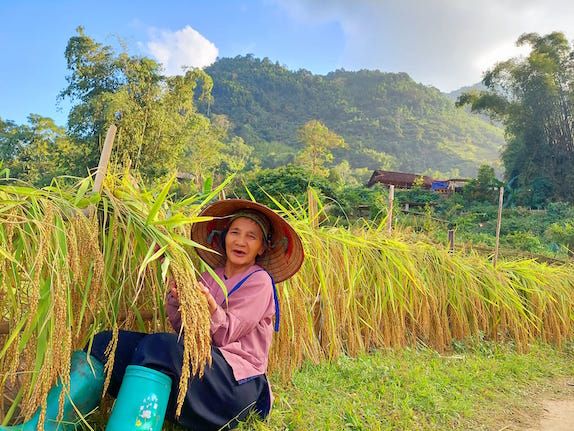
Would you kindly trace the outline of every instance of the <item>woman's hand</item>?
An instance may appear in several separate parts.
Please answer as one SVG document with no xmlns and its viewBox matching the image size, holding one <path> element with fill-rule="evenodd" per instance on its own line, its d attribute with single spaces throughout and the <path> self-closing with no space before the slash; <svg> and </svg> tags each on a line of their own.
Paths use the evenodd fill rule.
<svg viewBox="0 0 574 431">
<path fill-rule="evenodd" d="M 204 295 L 208 303 L 208 307 L 211 315 L 212 314 L 216 311 L 216 310 L 218 306 L 215 300 L 209 291 L 209 289 L 201 283 L 200 284 L 201 291 Z"/>
</svg>

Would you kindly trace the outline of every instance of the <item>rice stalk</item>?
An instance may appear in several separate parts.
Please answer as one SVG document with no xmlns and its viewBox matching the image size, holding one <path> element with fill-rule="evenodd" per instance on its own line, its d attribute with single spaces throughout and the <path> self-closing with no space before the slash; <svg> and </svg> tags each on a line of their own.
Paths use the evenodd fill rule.
<svg viewBox="0 0 574 431">
<path fill-rule="evenodd" d="M 90 343 L 91 336 L 104 329 L 111 329 L 115 334 L 120 328 L 152 332 L 168 330 L 163 304 L 166 291 L 164 273 L 159 270 L 158 257 L 149 253 L 158 243 L 168 247 L 163 248 L 172 272 L 178 274 L 182 287 L 182 299 L 185 303 L 184 320 L 185 353 L 190 361 L 188 375 L 201 372 L 210 358 L 209 332 L 209 316 L 203 295 L 194 288 L 197 271 L 189 246 L 177 239 L 187 237 L 189 228 L 202 203 L 200 198 L 185 208 L 185 214 L 169 210 L 171 202 L 162 191 L 147 190 L 134 185 L 133 179 L 125 176 L 108 176 L 102 194 L 85 198 L 84 181 L 69 189 L 57 184 L 39 190 L 23 185 L 0 185 L 0 278 L 0 320 L 10 328 L 0 348 L 0 398 L 4 404 L 5 393 L 11 394 L 9 406 L 0 405 L 0 421 L 5 424 L 27 419 L 42 405 L 41 421 L 44 419 L 46 393 L 59 380 L 67 387 L 71 352 Z M 93 218 L 86 218 L 81 211 L 89 202 L 98 206 Z M 108 382 L 115 346 L 113 342 L 109 349 Z M 153 316 L 150 320 L 142 319 L 143 314 Z"/>
</svg>

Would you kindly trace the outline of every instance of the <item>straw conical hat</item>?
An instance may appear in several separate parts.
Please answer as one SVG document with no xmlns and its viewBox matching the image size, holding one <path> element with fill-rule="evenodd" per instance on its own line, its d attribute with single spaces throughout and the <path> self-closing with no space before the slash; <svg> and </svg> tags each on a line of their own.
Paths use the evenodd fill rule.
<svg viewBox="0 0 574 431">
<path fill-rule="evenodd" d="M 199 215 L 204 216 L 216 217 L 212 220 L 193 224 L 191 235 L 192 240 L 221 254 L 219 254 L 197 248 L 197 252 L 206 263 L 213 268 L 225 266 L 225 252 L 221 244 L 221 234 L 229 225 L 234 213 L 243 210 L 255 210 L 266 216 L 270 223 L 271 228 L 269 245 L 265 254 L 256 262 L 271 274 L 275 282 L 280 282 L 289 278 L 298 271 L 304 259 L 304 253 L 302 243 L 298 235 L 288 222 L 269 208 L 261 204 L 247 200 L 239 199 L 229 199 L 216 202 L 208 206 Z"/>
</svg>

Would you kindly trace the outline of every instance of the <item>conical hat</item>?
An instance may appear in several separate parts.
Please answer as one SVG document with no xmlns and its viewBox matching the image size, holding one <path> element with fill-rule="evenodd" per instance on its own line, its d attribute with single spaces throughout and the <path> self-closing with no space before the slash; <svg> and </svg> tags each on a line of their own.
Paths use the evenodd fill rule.
<svg viewBox="0 0 574 431">
<path fill-rule="evenodd" d="M 304 253 L 301 240 L 298 235 L 288 222 L 268 207 L 252 201 L 240 199 L 228 199 L 218 201 L 208 206 L 201 211 L 200 216 L 207 216 L 214 217 L 212 221 L 193 223 L 191 237 L 194 241 L 221 254 L 219 254 L 197 248 L 197 252 L 206 263 L 213 268 L 225 266 L 225 252 L 221 244 L 221 234 L 229 225 L 234 213 L 243 210 L 254 210 L 260 212 L 269 220 L 271 227 L 269 242 L 267 249 L 263 256 L 256 262 L 271 274 L 275 282 L 280 282 L 289 278 L 298 271 L 304 259 Z"/>
</svg>

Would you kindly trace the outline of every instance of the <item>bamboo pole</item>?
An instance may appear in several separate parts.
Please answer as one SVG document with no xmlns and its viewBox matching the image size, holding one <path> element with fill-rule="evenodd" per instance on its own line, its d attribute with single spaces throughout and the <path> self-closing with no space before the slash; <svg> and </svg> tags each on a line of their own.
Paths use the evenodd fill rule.
<svg viewBox="0 0 574 431">
<path fill-rule="evenodd" d="M 117 130 L 117 128 L 113 123 L 108 129 L 99 162 L 94 183 L 93 192 L 100 192 L 102 188 L 103 182 L 106 175 L 108 166 L 115 137 Z"/>
<path fill-rule="evenodd" d="M 394 192 L 394 185 L 390 185 L 389 187 L 388 208 L 387 220 L 387 224 L 386 228 L 389 235 L 392 233 L 393 219 L 393 214 Z"/>
<path fill-rule="evenodd" d="M 100 193 L 103 187 L 103 182 L 105 178 L 108 167 L 114 140 L 117 130 L 117 128 L 113 123 L 108 129 L 100 157 L 100 158 L 94 181 L 94 185 L 92 191 L 95 193 Z M 83 211 L 85 216 L 90 217 L 94 213 L 95 209 L 94 205 L 91 205 Z"/>
<path fill-rule="evenodd" d="M 504 187 L 499 187 L 499 198 L 498 213 L 496 231 L 496 236 L 495 251 L 493 259 L 493 266 L 496 267 L 499 251 L 499 244 L 500 234 L 501 222 L 502 210 L 504 190 Z"/>
</svg>

